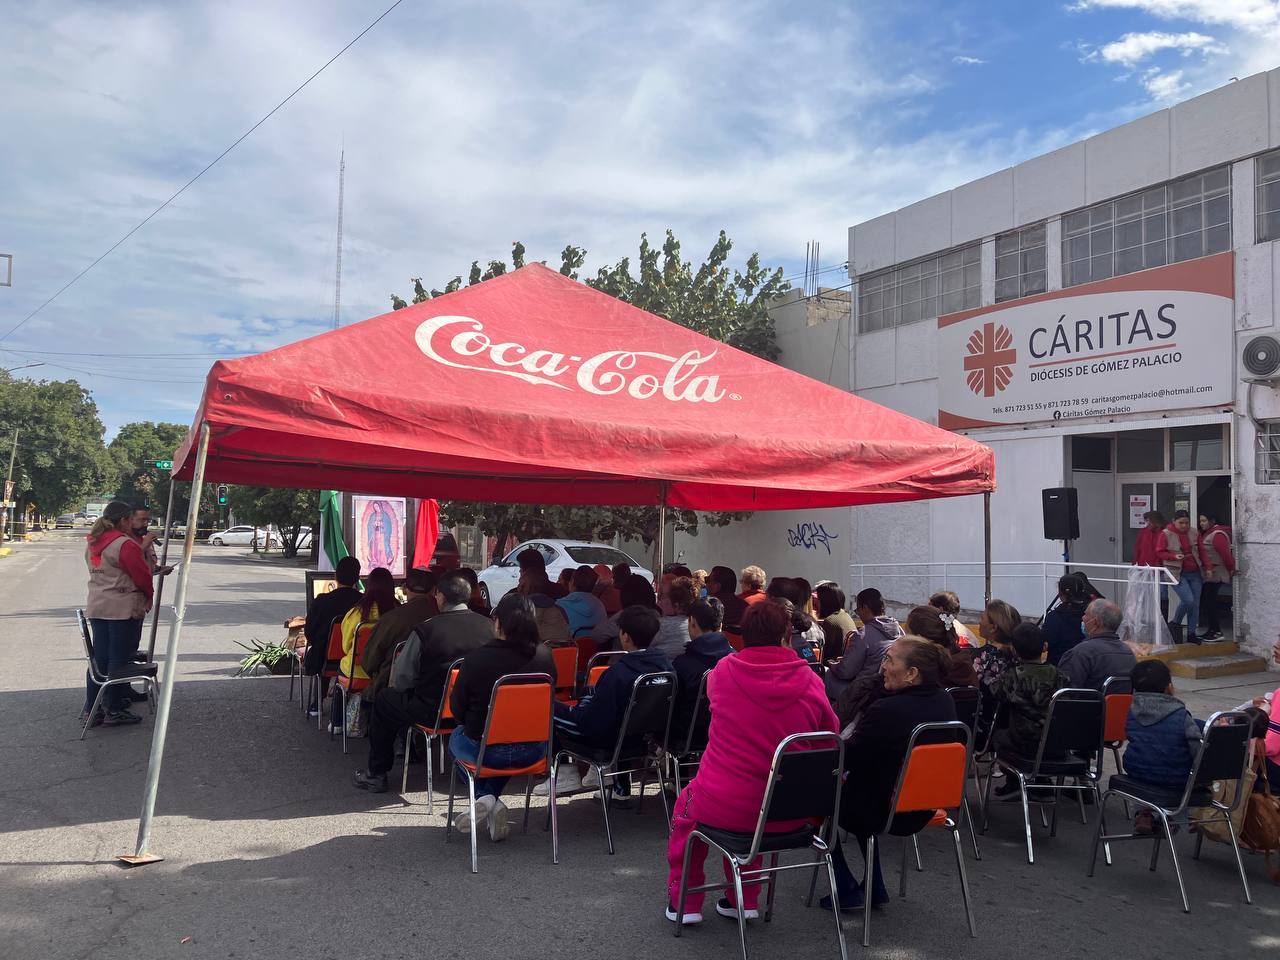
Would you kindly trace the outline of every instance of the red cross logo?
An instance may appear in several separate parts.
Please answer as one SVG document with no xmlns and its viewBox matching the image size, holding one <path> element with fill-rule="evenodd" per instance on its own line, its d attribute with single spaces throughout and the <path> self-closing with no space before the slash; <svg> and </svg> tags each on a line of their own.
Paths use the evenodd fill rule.
<svg viewBox="0 0 1280 960">
<path fill-rule="evenodd" d="M 963 360 L 967 385 L 977 395 L 991 397 L 1008 386 L 1013 376 L 1012 364 L 1016 363 L 1017 355 L 1013 345 L 1013 338 L 1007 327 L 988 322 L 971 335 L 966 345 L 968 354 Z"/>
</svg>

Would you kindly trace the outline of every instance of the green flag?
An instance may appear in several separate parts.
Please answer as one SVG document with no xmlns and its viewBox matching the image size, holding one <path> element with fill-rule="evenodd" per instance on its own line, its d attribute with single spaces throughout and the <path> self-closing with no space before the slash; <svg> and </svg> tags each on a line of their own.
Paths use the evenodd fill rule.
<svg viewBox="0 0 1280 960">
<path fill-rule="evenodd" d="M 320 494 L 320 508 L 323 537 L 321 546 L 328 560 L 330 568 L 336 568 L 338 561 L 350 555 L 342 534 L 341 493 L 333 490 L 322 490 Z"/>
</svg>

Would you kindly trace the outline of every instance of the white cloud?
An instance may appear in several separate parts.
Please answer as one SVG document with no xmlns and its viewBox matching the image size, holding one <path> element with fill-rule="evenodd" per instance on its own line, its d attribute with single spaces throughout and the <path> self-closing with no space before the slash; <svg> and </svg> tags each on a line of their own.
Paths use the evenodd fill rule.
<svg viewBox="0 0 1280 960">
<path fill-rule="evenodd" d="M 1091 56 L 1103 62 L 1134 66 L 1162 51 L 1173 50 L 1187 55 L 1197 51 L 1204 53 L 1225 53 L 1225 48 L 1214 38 L 1204 34 L 1193 32 L 1175 34 L 1160 32 L 1126 33 L 1118 40 L 1105 44 Z"/>
<path fill-rule="evenodd" d="M 818 238 L 832 263 L 843 260 L 848 226 L 1073 140 L 1080 128 L 1024 131 L 929 115 L 924 96 L 942 89 L 937 57 L 906 57 L 880 26 L 867 32 L 846 3 L 823 8 L 821 23 L 789 22 L 761 0 L 696 4 L 659 0 L 644 11 L 586 0 L 479 6 L 466 0 L 439 0 L 431 6 L 406 3 L 177 201 L 0 348 L 97 352 L 256 351 L 321 332 L 332 316 L 337 157 L 345 142 L 347 166 L 342 318 L 349 323 L 390 309 L 390 293 L 410 294 L 412 276 L 439 286 L 477 259 L 503 258 L 518 238 L 532 258 L 554 261 L 568 242 L 588 247 L 590 269 L 634 253 L 641 233 L 675 229 L 689 257 L 700 257 L 725 228 L 742 256 L 757 249 L 767 263 L 798 262 L 807 240 Z M 0 126 L 9 136 L 0 155 L 4 250 L 15 253 L 16 287 L 0 291 L 0 334 L 84 267 L 366 25 L 368 7 L 334 0 L 232 0 L 199 6 L 143 0 L 98 5 L 48 0 L 8 11 L 0 70 Z M 86 371 L 110 427 L 156 410 L 194 409 L 209 362 L 198 359 L 135 362 L 93 357 L 49 358 L 47 362 Z M 151 385 L 111 380 L 112 375 L 149 377 Z"/>
<path fill-rule="evenodd" d="M 1185 97 L 1190 90 L 1190 86 L 1183 81 L 1183 71 L 1163 72 L 1156 68 L 1144 72 L 1141 78 L 1142 85 L 1150 95 L 1153 101 L 1166 104 L 1175 102 Z"/>
<path fill-rule="evenodd" d="M 1202 24 L 1221 25 L 1256 32 L 1269 32 L 1280 26 L 1280 0 L 1079 0 L 1071 9 L 1082 11 L 1092 9 L 1124 9 L 1140 11 L 1164 20 L 1183 20 Z"/>
<path fill-rule="evenodd" d="M 967 66 L 985 65 L 987 61 L 981 58 L 965 55 L 958 55 L 953 57 L 953 62 L 958 65 Z"/>
</svg>

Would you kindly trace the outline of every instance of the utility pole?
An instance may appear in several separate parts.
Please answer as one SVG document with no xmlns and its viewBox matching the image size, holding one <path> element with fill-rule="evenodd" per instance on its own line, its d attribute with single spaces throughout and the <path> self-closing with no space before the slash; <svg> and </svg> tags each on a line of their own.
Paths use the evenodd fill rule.
<svg viewBox="0 0 1280 960">
<path fill-rule="evenodd" d="M 345 149 L 340 153 L 340 162 L 338 196 L 337 229 L 334 312 L 333 329 L 338 329 L 340 324 L 342 253 L 343 218 L 345 170 Z"/>
<path fill-rule="evenodd" d="M 3 539 L 12 540 L 13 516 L 13 502 L 11 498 L 13 491 L 13 473 L 15 464 L 18 435 L 18 429 L 14 428 L 10 459 L 5 487 L 5 498 L 6 504 L 4 532 Z"/>
</svg>

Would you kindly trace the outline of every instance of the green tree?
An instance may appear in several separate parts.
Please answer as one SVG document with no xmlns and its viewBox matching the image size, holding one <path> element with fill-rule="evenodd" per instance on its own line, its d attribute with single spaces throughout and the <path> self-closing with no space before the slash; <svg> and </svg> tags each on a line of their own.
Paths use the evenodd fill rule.
<svg viewBox="0 0 1280 960">
<path fill-rule="evenodd" d="M 33 503 L 41 514 L 54 514 L 80 506 L 86 500 L 110 490 L 113 484 L 113 466 L 103 441 L 104 429 L 91 394 L 74 380 L 50 381 L 15 380 L 0 372 L 0 449 L 7 457 L 15 427 L 19 433 L 14 475 L 15 497 Z"/>
<path fill-rule="evenodd" d="M 246 486 L 232 486 L 228 490 L 228 503 L 238 522 L 261 526 L 274 526 L 282 536 L 284 556 L 296 557 L 302 525 L 309 526 L 318 536 L 319 518 L 319 492 L 315 490 Z"/>
<path fill-rule="evenodd" d="M 157 423 L 143 421 L 125 424 L 107 447 L 117 470 L 116 498 L 130 503 L 150 505 L 154 513 L 163 511 L 167 504 L 170 476 L 168 471 L 162 471 L 145 461 L 151 460 L 170 459 L 186 435 L 188 427 L 175 423 Z"/>
<path fill-rule="evenodd" d="M 764 268 L 757 252 L 749 256 L 742 270 L 727 265 L 733 244 L 722 230 L 703 263 L 697 266 L 681 257 L 681 244 L 669 229 L 660 250 L 642 233 L 634 274 L 629 256 L 583 280 L 588 286 L 744 351 L 774 361 L 779 353 L 769 305 L 790 288 L 780 268 Z M 608 539 L 617 534 L 649 543 L 657 533 L 657 508 L 606 508 L 455 502 L 442 503 L 442 514 L 445 524 L 474 524 L 498 541 L 496 549 L 500 553 L 509 537 L 557 536 Z M 677 531 L 697 534 L 700 522 L 717 527 L 750 515 L 740 513 L 698 514 L 690 510 L 668 511 Z M 587 250 L 570 244 L 560 252 L 560 273 L 577 280 L 586 261 Z M 441 289 L 426 290 L 420 278 L 413 278 L 415 305 L 458 290 L 464 283 L 458 274 Z M 466 285 L 475 285 L 507 272 L 505 262 L 492 260 L 484 270 L 473 260 Z M 511 256 L 513 269 L 525 265 L 526 247 L 516 241 Z M 410 304 L 392 293 L 393 310 Z"/>
</svg>

